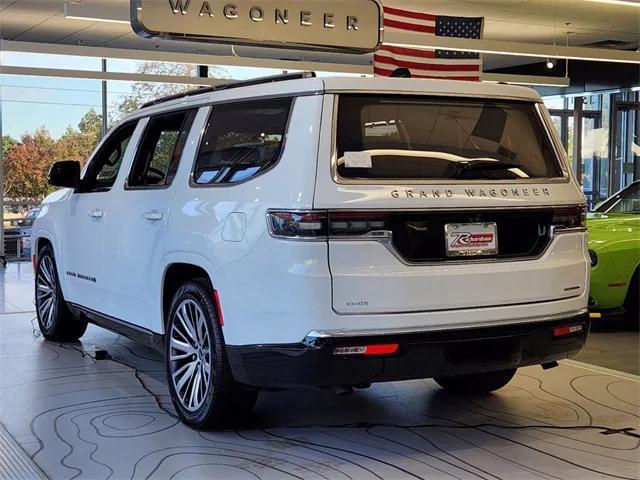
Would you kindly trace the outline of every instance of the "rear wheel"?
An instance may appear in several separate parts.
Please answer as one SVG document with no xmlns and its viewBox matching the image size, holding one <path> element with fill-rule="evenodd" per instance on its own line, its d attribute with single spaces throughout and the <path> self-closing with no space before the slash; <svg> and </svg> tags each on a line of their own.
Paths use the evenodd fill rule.
<svg viewBox="0 0 640 480">
<path fill-rule="evenodd" d="M 74 318 L 65 301 L 60 287 L 53 249 L 50 245 L 45 245 L 39 252 L 36 267 L 35 292 L 35 302 L 39 328 L 45 338 L 49 340 L 65 342 L 76 341 L 86 332 L 87 322 L 83 320 Z"/>
<path fill-rule="evenodd" d="M 211 285 L 205 280 L 188 281 L 180 287 L 174 296 L 170 310 L 165 343 L 165 358 L 169 388 L 175 409 L 183 422 L 197 429 L 234 427 L 244 423 L 249 417 L 257 397 L 257 391 L 245 388 L 234 380 L 228 363 L 222 329 L 219 323 Z"/>
<path fill-rule="evenodd" d="M 508 369 L 505 370 L 486 372 L 470 375 L 464 375 L 445 377 L 435 377 L 434 380 L 444 389 L 453 393 L 471 395 L 485 394 L 499 389 L 508 384 L 515 374 L 518 369 Z"/>
<path fill-rule="evenodd" d="M 626 321 L 628 326 L 633 329 L 636 330 L 640 329 L 640 290 L 639 273 L 640 269 L 636 268 L 636 269 L 629 285 L 624 304 Z"/>
</svg>

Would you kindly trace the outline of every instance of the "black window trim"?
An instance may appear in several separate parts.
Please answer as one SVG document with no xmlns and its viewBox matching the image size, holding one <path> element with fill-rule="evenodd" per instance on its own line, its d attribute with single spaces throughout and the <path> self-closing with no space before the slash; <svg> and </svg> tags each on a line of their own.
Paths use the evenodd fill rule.
<svg viewBox="0 0 640 480">
<path fill-rule="evenodd" d="M 341 185 L 405 185 L 409 184 L 422 185 L 430 185 L 460 183 L 451 179 L 357 179 L 345 178 L 339 175 L 337 167 L 338 160 L 337 135 L 339 101 L 342 94 L 351 95 L 366 95 L 379 94 L 403 95 L 402 93 L 349 91 L 341 91 L 334 94 L 331 133 L 331 177 L 334 183 Z M 531 184 L 570 183 L 571 178 L 567 169 L 566 158 L 555 134 L 551 129 L 553 127 L 541 108 L 542 102 L 535 102 L 530 100 L 495 97 L 495 100 L 529 104 L 534 106 L 535 114 L 539 120 L 542 128 L 547 135 L 562 175 L 558 177 L 549 177 L 529 179 L 518 179 L 516 183 L 511 179 L 493 179 L 490 183 L 503 184 L 515 183 L 520 184 Z M 421 94 L 420 96 L 436 97 L 446 99 L 481 100 L 488 98 L 469 95 Z M 487 179 L 465 179 L 463 183 L 487 183 Z"/>
<path fill-rule="evenodd" d="M 124 182 L 124 191 L 154 190 L 162 190 L 170 188 L 176 176 L 175 174 L 170 182 L 166 184 L 166 175 L 164 184 L 158 185 L 139 185 L 131 186 L 129 183 L 139 152 L 152 121 L 156 118 L 170 116 L 185 113 L 185 118 L 179 132 L 182 133 L 185 128 L 187 129 L 186 136 L 184 140 L 185 145 L 190 134 L 199 108 L 197 107 L 192 107 L 188 108 L 178 109 L 168 111 L 164 111 L 145 117 L 140 118 L 140 120 L 148 120 L 139 140 L 134 157 Z M 179 168 L 182 161 L 182 157 L 177 167 Z M 182 154 L 184 154 L 184 149 Z"/>
<path fill-rule="evenodd" d="M 209 109 L 205 122 L 201 130 L 198 145 L 189 176 L 189 186 L 192 188 L 221 188 L 232 187 L 240 185 L 258 178 L 274 169 L 279 163 L 285 151 L 289 133 L 293 112 L 299 95 L 281 95 L 270 97 L 251 98 L 247 99 L 243 98 L 239 98 L 231 101 L 225 101 L 206 105 Z M 291 104 L 285 124 L 279 155 L 268 168 L 256 174 L 235 182 L 219 183 L 209 184 L 211 183 L 197 183 L 195 179 L 196 165 L 197 167 L 199 153 L 206 133 L 206 125 L 213 114 L 217 105 L 243 104 L 269 100 L 274 99 L 287 99 L 291 100 Z"/>
<path fill-rule="evenodd" d="M 130 142 L 133 137 L 141 119 L 142 118 L 136 118 L 122 122 L 111 130 L 95 149 L 87 164 L 86 168 L 80 182 L 80 186 L 74 190 L 73 194 L 81 194 L 104 193 L 110 192 L 115 185 L 118 177 L 122 169 L 122 162 L 121 164 L 113 184 L 109 188 L 97 190 L 84 190 L 83 183 L 85 177 L 92 169 L 92 167 L 98 155 L 104 147 L 112 138 L 116 133 L 126 127 L 133 126 L 133 132 L 123 155 L 129 147 Z"/>
</svg>

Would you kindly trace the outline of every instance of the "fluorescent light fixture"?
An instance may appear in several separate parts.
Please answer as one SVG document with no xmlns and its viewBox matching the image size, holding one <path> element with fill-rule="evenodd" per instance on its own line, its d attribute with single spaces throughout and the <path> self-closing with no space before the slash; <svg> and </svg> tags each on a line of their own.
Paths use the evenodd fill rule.
<svg viewBox="0 0 640 480">
<path fill-rule="evenodd" d="M 627 6 L 636 7 L 640 7 L 640 1 L 628 0 L 586 0 L 588 1 L 596 3 L 603 3 L 615 5 Z"/>
<path fill-rule="evenodd" d="M 130 24 L 129 13 L 128 8 L 123 9 L 122 5 L 116 6 L 105 4 L 95 4 L 89 5 L 76 2 L 68 1 L 64 3 L 64 16 L 68 19 L 74 19 L 95 22 L 106 22 L 113 23 Z"/>
<path fill-rule="evenodd" d="M 70 19 L 82 20 L 86 21 L 99 22 L 115 23 L 126 24 L 130 24 L 130 21 L 128 21 L 113 19 L 95 17 L 79 16 L 69 15 L 65 15 L 65 18 Z"/>
<path fill-rule="evenodd" d="M 443 49 L 457 51 L 468 51 L 499 55 L 580 60 L 606 62 L 640 64 L 640 52 L 587 47 L 576 47 L 505 41 L 421 35 L 413 33 L 394 31 L 386 31 L 384 45 L 415 48 Z"/>
</svg>

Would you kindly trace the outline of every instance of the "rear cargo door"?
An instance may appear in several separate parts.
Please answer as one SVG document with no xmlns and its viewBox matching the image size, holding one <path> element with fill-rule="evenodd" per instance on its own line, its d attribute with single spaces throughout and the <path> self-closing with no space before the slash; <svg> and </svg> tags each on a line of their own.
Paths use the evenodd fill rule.
<svg viewBox="0 0 640 480">
<path fill-rule="evenodd" d="M 346 95 L 348 102 L 328 94 L 325 99 L 323 132 L 334 132 L 332 142 L 321 142 L 314 207 L 329 211 L 329 264 L 332 276 L 333 309 L 340 314 L 398 313 L 485 307 L 549 301 L 580 295 L 584 290 L 584 260 L 576 251 L 575 237 L 558 240 L 552 256 L 548 255 L 553 222 L 579 215 L 577 209 L 559 207 L 577 195 L 570 182 L 549 182 L 548 178 L 562 179 L 563 172 L 535 106 L 508 102 L 484 104 L 479 100 L 423 99 L 358 95 Z"/>
</svg>

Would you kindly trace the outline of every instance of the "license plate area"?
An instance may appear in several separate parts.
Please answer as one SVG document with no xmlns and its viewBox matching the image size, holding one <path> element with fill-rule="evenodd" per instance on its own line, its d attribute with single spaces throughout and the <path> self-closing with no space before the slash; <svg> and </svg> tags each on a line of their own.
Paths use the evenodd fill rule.
<svg viewBox="0 0 640 480">
<path fill-rule="evenodd" d="M 498 248 L 497 227 L 495 222 L 484 222 L 482 223 L 449 223 L 445 224 L 446 255 L 450 257 L 465 257 L 490 256 L 498 254 Z"/>
<path fill-rule="evenodd" d="M 498 362 L 511 362 L 518 361 L 521 357 L 521 348 L 520 339 L 516 337 L 508 337 L 504 338 L 486 339 L 474 341 L 465 341 L 448 344 L 445 351 L 445 357 L 450 364 L 454 365 L 484 365 Z"/>
</svg>

